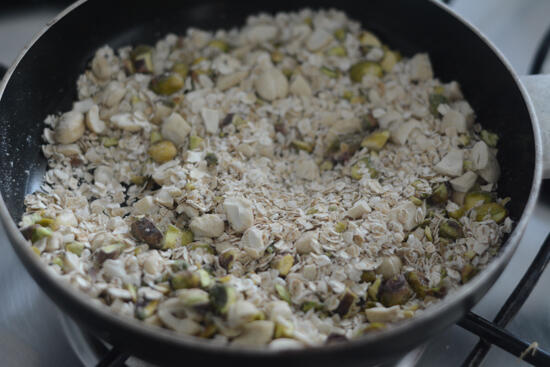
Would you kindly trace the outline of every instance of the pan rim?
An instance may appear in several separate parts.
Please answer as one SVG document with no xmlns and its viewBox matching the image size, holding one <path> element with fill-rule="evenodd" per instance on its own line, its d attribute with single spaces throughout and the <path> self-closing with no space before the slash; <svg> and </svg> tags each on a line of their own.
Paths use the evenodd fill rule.
<svg viewBox="0 0 550 367">
<path fill-rule="evenodd" d="M 106 308 L 93 305 L 89 302 L 90 297 L 55 278 L 52 272 L 27 248 L 28 244 L 21 234 L 16 224 L 12 219 L 0 192 L 0 220 L 3 224 L 12 246 L 27 270 L 44 290 L 46 284 L 56 292 L 44 292 L 53 300 L 52 293 L 61 294 L 79 307 L 116 328 L 137 334 L 144 338 L 154 338 L 171 346 L 194 348 L 202 352 L 221 354 L 230 356 L 265 357 L 284 356 L 295 357 L 321 353 L 344 352 L 375 344 L 388 342 L 442 318 L 453 308 L 461 307 L 466 301 L 475 298 L 475 291 L 489 281 L 489 288 L 501 274 L 509 259 L 514 254 L 538 199 L 542 176 L 542 144 L 538 120 L 531 100 L 526 90 L 504 55 L 475 27 L 447 6 L 435 0 L 428 1 L 446 12 L 475 34 L 495 55 L 512 77 L 521 94 L 531 119 L 535 146 L 535 166 L 529 198 L 518 222 L 499 253 L 480 274 L 441 301 L 429 307 L 426 312 L 375 335 L 368 335 L 342 343 L 317 346 L 295 350 L 274 350 L 266 348 L 252 348 L 217 345 L 206 340 L 179 334 L 169 330 L 145 324 L 137 320 L 118 315 Z M 9 81 L 21 61 L 36 42 L 54 25 L 89 0 L 79 0 L 66 8 L 40 30 L 22 51 L 6 73 L 0 85 L 0 100 Z M 396 349 L 402 350 L 405 346 L 397 346 Z M 459 321 L 448 319 L 449 323 Z M 410 342 L 411 346 L 418 343 Z"/>
</svg>

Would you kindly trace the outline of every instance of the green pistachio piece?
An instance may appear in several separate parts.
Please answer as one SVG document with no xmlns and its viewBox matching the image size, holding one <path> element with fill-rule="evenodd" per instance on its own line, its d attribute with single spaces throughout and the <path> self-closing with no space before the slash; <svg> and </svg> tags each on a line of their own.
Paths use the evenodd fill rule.
<svg viewBox="0 0 550 367">
<path fill-rule="evenodd" d="M 367 291 L 367 294 L 370 300 L 374 301 L 378 301 L 378 295 L 380 287 L 382 282 L 382 278 L 378 277 L 369 287 Z"/>
<path fill-rule="evenodd" d="M 156 312 L 159 300 L 144 301 L 146 300 L 137 303 L 136 308 L 135 315 L 139 320 L 144 320 L 152 316 Z"/>
<path fill-rule="evenodd" d="M 172 68 L 172 71 L 175 73 L 179 74 L 184 81 L 188 75 L 189 71 L 189 67 L 187 64 L 179 62 L 180 63 L 175 63 Z"/>
<path fill-rule="evenodd" d="M 463 216 L 465 212 L 463 207 L 460 208 L 454 211 L 448 211 L 447 213 L 449 217 L 454 219 L 458 220 Z"/>
<path fill-rule="evenodd" d="M 326 52 L 328 56 L 336 56 L 343 57 L 347 56 L 347 51 L 345 47 L 341 45 L 330 48 L 327 52 Z"/>
<path fill-rule="evenodd" d="M 327 76 L 331 78 L 336 78 L 339 76 L 339 72 L 336 70 L 328 68 L 329 67 L 322 67 L 321 66 L 320 71 Z"/>
<path fill-rule="evenodd" d="M 236 300 L 236 292 L 234 288 L 230 286 L 221 284 L 216 284 L 210 289 L 209 293 L 210 301 L 216 312 L 225 316 L 231 304 L 233 304 Z"/>
<path fill-rule="evenodd" d="M 234 249 L 230 249 L 225 251 L 218 256 L 218 261 L 221 267 L 225 269 L 225 270 L 229 272 L 238 256 L 238 250 Z"/>
<path fill-rule="evenodd" d="M 376 281 L 376 274 L 374 270 L 365 270 L 364 272 L 363 270 L 361 277 L 361 281 L 369 283 Z"/>
<path fill-rule="evenodd" d="M 157 163 L 162 164 L 167 162 L 173 159 L 177 154 L 177 149 L 173 142 L 168 140 L 164 140 L 151 145 L 148 150 L 148 153 L 153 160 Z"/>
<path fill-rule="evenodd" d="M 158 249 L 162 248 L 163 235 L 158 229 L 151 221 L 146 218 L 140 218 L 132 223 L 131 228 L 131 233 L 134 238 L 139 241 L 147 243 L 150 247 Z"/>
<path fill-rule="evenodd" d="M 493 147 L 494 148 L 497 146 L 499 138 L 497 134 L 489 132 L 488 130 L 482 130 L 480 134 L 481 138 L 489 147 Z"/>
<path fill-rule="evenodd" d="M 381 331 L 385 329 L 386 329 L 387 326 L 386 323 L 380 322 L 372 322 L 368 324 L 362 331 L 363 334 L 373 332 Z"/>
<path fill-rule="evenodd" d="M 424 231 L 425 235 L 428 240 L 428 241 L 432 242 L 433 240 L 433 236 L 431 230 L 429 226 L 426 226 L 424 229 Z"/>
<path fill-rule="evenodd" d="M 201 288 L 203 288 L 207 289 L 214 285 L 215 281 L 213 277 L 204 269 L 199 269 L 197 272 L 199 279 L 199 283 Z"/>
<path fill-rule="evenodd" d="M 334 164 L 330 161 L 327 160 L 323 161 L 319 167 L 321 171 L 327 171 L 332 170 L 332 169 L 334 166 Z"/>
<path fill-rule="evenodd" d="M 313 151 L 313 145 L 309 143 L 299 140 L 293 140 L 292 143 L 293 147 L 299 150 L 302 150 L 307 152 L 310 153 Z"/>
<path fill-rule="evenodd" d="M 423 299 L 426 295 L 428 290 L 425 279 L 417 272 L 416 271 L 406 272 L 405 277 L 408 283 L 414 292 L 417 294 L 418 298 Z"/>
<path fill-rule="evenodd" d="M 213 153 L 207 153 L 205 157 L 206 163 L 207 161 L 207 166 L 210 167 L 216 166 L 218 163 L 218 157 Z"/>
<path fill-rule="evenodd" d="M 372 75 L 377 77 L 381 77 L 383 75 L 383 71 L 382 67 L 378 64 L 374 62 L 370 61 L 362 61 L 355 64 L 350 68 L 349 73 L 350 77 L 353 82 L 361 82 L 365 75 Z"/>
<path fill-rule="evenodd" d="M 175 274 L 173 274 L 169 281 L 171 286 L 174 290 L 180 289 L 197 288 L 200 286 L 200 278 L 198 274 L 187 270 L 183 270 Z"/>
<path fill-rule="evenodd" d="M 359 41 L 362 46 L 379 47 L 383 46 L 378 37 L 376 36 L 372 33 L 367 31 L 363 31 L 359 36 Z"/>
<path fill-rule="evenodd" d="M 173 225 L 169 225 L 166 232 L 164 236 L 164 242 L 163 249 L 174 248 L 178 245 L 182 235 L 182 231 L 178 228 Z"/>
<path fill-rule="evenodd" d="M 162 140 L 162 136 L 160 132 L 157 130 L 153 130 L 150 135 L 150 143 L 153 144 Z"/>
<path fill-rule="evenodd" d="M 439 227 L 439 235 L 444 238 L 450 239 L 451 240 L 455 240 L 459 238 L 463 237 L 463 233 L 461 225 L 456 221 L 451 219 L 446 221 L 442 222 Z"/>
<path fill-rule="evenodd" d="M 412 296 L 412 291 L 409 285 L 403 276 L 404 275 L 397 275 L 383 282 L 380 287 L 378 294 L 380 301 L 384 306 L 389 307 L 396 305 L 402 305 L 406 303 L 408 299 Z"/>
<path fill-rule="evenodd" d="M 56 257 L 52 260 L 52 264 L 58 265 L 62 270 L 64 267 L 64 262 L 62 258 L 60 257 Z"/>
<path fill-rule="evenodd" d="M 347 229 L 347 223 L 345 222 L 339 222 L 335 224 L 334 229 L 337 233 L 342 233 L 346 231 Z"/>
<path fill-rule="evenodd" d="M 210 47 L 216 48 L 225 53 L 229 51 L 229 47 L 228 43 L 222 40 L 211 40 L 208 44 L 209 48 Z"/>
<path fill-rule="evenodd" d="M 193 242 L 194 240 L 194 235 L 192 231 L 188 229 L 182 231 L 181 240 L 182 247 L 183 246 L 185 246 Z"/>
<path fill-rule="evenodd" d="M 142 186 L 146 181 L 146 177 L 144 176 L 132 176 L 130 179 L 130 183 L 131 183 L 138 186 Z"/>
<path fill-rule="evenodd" d="M 478 270 L 477 268 L 470 264 L 467 264 L 462 268 L 461 273 L 461 278 L 462 284 L 466 284 L 468 282 L 477 274 Z"/>
<path fill-rule="evenodd" d="M 460 146 L 464 147 L 469 145 L 471 141 L 470 135 L 468 134 L 460 134 L 458 137 L 459 142 Z"/>
<path fill-rule="evenodd" d="M 202 146 L 203 140 L 201 137 L 195 135 L 191 135 L 193 136 L 190 136 L 189 147 L 190 150 L 194 150 L 197 149 Z"/>
<path fill-rule="evenodd" d="M 401 59 L 401 57 L 399 53 L 395 51 L 392 51 L 386 48 L 383 59 L 381 60 L 380 64 L 382 68 L 385 72 L 391 72 L 396 63 Z"/>
<path fill-rule="evenodd" d="M 467 211 L 477 206 L 484 204 L 489 203 L 493 201 L 493 197 L 490 193 L 481 191 L 473 192 L 466 193 L 464 199 L 464 203 L 463 207 L 465 211 Z"/>
<path fill-rule="evenodd" d="M 277 294 L 281 300 L 285 301 L 290 304 L 292 304 L 291 297 L 290 293 L 288 291 L 283 285 L 279 284 L 275 284 L 275 289 Z"/>
<path fill-rule="evenodd" d="M 188 266 L 188 264 L 183 260 L 175 260 L 171 265 L 171 267 L 172 271 L 177 272 L 184 270 L 187 270 Z"/>
<path fill-rule="evenodd" d="M 303 312 L 307 312 L 312 309 L 316 311 L 322 311 L 324 308 L 324 306 L 320 303 L 312 301 L 305 301 L 300 307 L 300 308 Z"/>
<path fill-rule="evenodd" d="M 430 112 L 433 116 L 438 117 L 439 113 L 438 108 L 440 104 L 446 104 L 448 103 L 448 99 L 443 95 L 438 93 L 433 93 L 429 95 L 429 108 Z"/>
<path fill-rule="evenodd" d="M 131 66 L 131 73 L 135 72 L 140 73 L 152 73 L 153 71 L 152 53 L 153 49 L 151 46 L 145 45 L 138 45 L 130 52 Z"/>
<path fill-rule="evenodd" d="M 412 196 L 409 198 L 411 202 L 417 206 L 422 206 L 424 202 L 420 199 L 414 196 Z"/>
<path fill-rule="evenodd" d="M 284 54 L 280 51 L 278 49 L 271 52 L 271 59 L 273 63 L 277 64 L 281 62 L 284 58 Z"/>
<path fill-rule="evenodd" d="M 166 96 L 174 93 L 182 89 L 184 85 L 184 80 L 180 74 L 176 73 L 166 73 L 152 79 L 149 86 L 151 90 L 157 94 Z"/>
<path fill-rule="evenodd" d="M 85 247 L 83 246 L 85 245 L 79 242 L 72 242 L 66 245 L 66 250 L 75 254 L 79 256 L 81 256 L 82 253 Z"/>
<path fill-rule="evenodd" d="M 497 223 L 501 223 L 506 217 L 508 213 L 506 209 L 502 206 L 497 203 L 487 203 L 480 206 L 475 209 L 476 213 L 476 221 L 482 221 L 488 216 Z"/>
<path fill-rule="evenodd" d="M 33 228 L 31 236 L 31 242 L 34 243 L 46 237 L 50 237 L 53 233 L 53 231 L 49 228 L 48 228 L 37 224 L 33 226 Z"/>
<path fill-rule="evenodd" d="M 347 290 L 342 297 L 337 307 L 333 312 L 337 314 L 341 316 L 340 317 L 344 318 L 350 316 L 352 310 L 352 306 L 357 302 L 358 298 L 354 293 L 348 290 Z"/>
<path fill-rule="evenodd" d="M 434 188 L 430 197 L 429 196 L 429 201 L 434 204 L 446 204 L 449 198 L 449 189 L 446 183 L 440 183 Z"/>
<path fill-rule="evenodd" d="M 110 147 L 117 146 L 119 141 L 117 138 L 109 137 L 104 137 L 103 136 L 102 141 L 103 146 L 108 148 Z"/>
<path fill-rule="evenodd" d="M 280 338 L 292 338 L 294 335 L 294 328 L 292 323 L 288 322 L 276 322 L 275 325 L 274 337 L 275 339 Z"/>
<path fill-rule="evenodd" d="M 362 117 L 361 126 L 364 131 L 372 131 L 378 127 L 378 120 L 370 113 L 368 114 L 367 114 Z"/>
<path fill-rule="evenodd" d="M 294 258 L 291 254 L 287 254 L 283 256 L 275 259 L 272 263 L 272 268 L 278 270 L 280 275 L 283 276 L 287 276 L 290 271 L 290 270 L 294 264 Z"/>
<path fill-rule="evenodd" d="M 334 36 L 339 42 L 343 42 L 345 39 L 347 34 L 347 30 L 344 28 L 340 28 L 334 31 Z"/>
<path fill-rule="evenodd" d="M 380 151 L 384 147 L 388 140 L 390 136 L 390 132 L 386 130 L 374 132 L 363 139 L 361 146 L 376 151 Z"/>
<path fill-rule="evenodd" d="M 103 263 L 105 260 L 109 259 L 113 259 L 119 256 L 124 248 L 124 245 L 119 243 L 114 243 L 116 244 L 112 244 L 101 247 L 95 252 L 96 261 L 99 263 Z"/>
</svg>

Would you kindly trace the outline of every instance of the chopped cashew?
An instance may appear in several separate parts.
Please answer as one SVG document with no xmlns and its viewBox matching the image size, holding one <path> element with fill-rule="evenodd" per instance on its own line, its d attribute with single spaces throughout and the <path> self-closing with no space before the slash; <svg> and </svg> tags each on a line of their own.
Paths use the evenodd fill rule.
<svg viewBox="0 0 550 367">
<path fill-rule="evenodd" d="M 252 210 L 252 204 L 250 201 L 243 198 L 227 198 L 224 202 L 224 207 L 226 214 L 228 220 L 231 226 L 235 231 L 240 233 L 252 226 L 254 222 L 254 218 Z"/>
<path fill-rule="evenodd" d="M 478 175 L 472 171 L 468 171 L 461 176 L 450 180 L 450 183 L 455 191 L 464 192 L 468 192 L 473 186 L 476 183 Z"/>
<path fill-rule="evenodd" d="M 161 133 L 163 138 L 171 141 L 177 145 L 183 145 L 186 141 L 189 134 L 191 130 L 191 126 L 187 122 L 179 113 L 174 112 L 164 120 L 161 129 Z"/>
<path fill-rule="evenodd" d="M 221 236 L 224 232 L 224 222 L 220 216 L 216 214 L 204 214 L 204 215 L 193 218 L 190 223 L 189 227 L 193 233 L 197 237 L 211 237 L 213 238 Z"/>
<path fill-rule="evenodd" d="M 434 168 L 435 171 L 441 174 L 454 177 L 462 175 L 463 169 L 463 159 L 464 153 L 462 149 L 452 148 L 441 160 Z"/>
</svg>

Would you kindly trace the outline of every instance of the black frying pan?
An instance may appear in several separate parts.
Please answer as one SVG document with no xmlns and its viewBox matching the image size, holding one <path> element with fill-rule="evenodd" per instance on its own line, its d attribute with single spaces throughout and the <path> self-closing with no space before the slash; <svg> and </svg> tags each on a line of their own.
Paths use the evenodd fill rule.
<svg viewBox="0 0 550 367">
<path fill-rule="evenodd" d="M 540 136 L 530 102 L 517 78 L 497 50 L 474 29 L 443 6 L 431 1 L 394 0 L 352 1 L 320 1 L 282 0 L 245 3 L 201 0 L 197 1 L 82 0 L 65 11 L 34 40 L 8 72 L 0 88 L 0 215 L 14 248 L 33 277 L 58 305 L 84 328 L 130 353 L 158 362 L 191 366 L 221 364 L 225 366 L 263 365 L 284 366 L 307 364 L 311 366 L 364 364 L 394 359 L 456 322 L 483 296 L 499 275 L 515 250 L 535 203 L 539 189 L 542 169 Z M 296 10 L 305 7 L 320 8 L 337 7 L 380 35 L 383 40 L 409 56 L 421 50 L 429 53 L 437 76 L 443 81 L 458 80 L 468 100 L 478 115 L 478 121 L 501 136 L 498 159 L 501 163 L 502 175 L 499 184 L 499 195 L 513 198 L 508 210 L 516 225 L 497 256 L 487 268 L 470 282 L 421 315 L 392 329 L 349 342 L 296 351 L 281 352 L 221 347 L 122 318 L 91 305 L 88 298 L 54 280 L 31 252 L 16 226 L 24 210 L 23 201 L 25 194 L 38 189 L 47 164 L 40 150 L 43 119 L 49 114 L 70 109 L 76 94 L 75 81 L 91 59 L 95 49 L 107 43 L 115 48 L 128 44 L 151 43 L 169 32 L 182 33 L 191 26 L 209 29 L 228 28 L 244 24 L 245 18 L 252 13 Z"/>
</svg>

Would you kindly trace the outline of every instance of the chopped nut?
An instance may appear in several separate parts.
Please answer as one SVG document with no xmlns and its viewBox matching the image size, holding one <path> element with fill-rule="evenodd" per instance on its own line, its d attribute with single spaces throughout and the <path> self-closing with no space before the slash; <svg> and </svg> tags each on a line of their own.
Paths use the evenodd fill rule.
<svg viewBox="0 0 550 367">
<path fill-rule="evenodd" d="M 264 99 L 268 101 L 272 101 L 278 99 L 286 97 L 288 92 L 288 83 L 287 78 L 283 75 L 281 71 L 275 68 L 272 68 L 265 71 L 256 79 L 254 84 L 257 92 Z"/>
<path fill-rule="evenodd" d="M 383 258 L 381 263 L 376 269 L 376 274 L 382 275 L 384 279 L 389 279 L 399 274 L 401 270 L 402 265 L 402 261 L 399 257 L 395 255 L 390 255 L 392 256 L 387 256 Z"/>
<path fill-rule="evenodd" d="M 225 53 L 229 51 L 229 47 L 228 43 L 222 40 L 211 40 L 208 44 L 209 47 L 215 48 L 220 50 L 220 51 Z"/>
<path fill-rule="evenodd" d="M 172 70 L 175 73 L 179 74 L 184 81 L 189 72 L 189 67 L 188 65 L 184 63 L 178 62 L 173 65 Z"/>
<path fill-rule="evenodd" d="M 492 202 L 493 198 L 491 194 L 486 192 L 477 191 L 475 192 L 470 192 L 465 195 L 464 200 L 464 205 L 463 207 L 465 211 L 467 211 L 475 207 Z"/>
<path fill-rule="evenodd" d="M 461 280 L 462 284 L 466 284 L 468 282 L 477 274 L 478 270 L 477 268 L 470 264 L 467 264 L 462 268 L 461 273 Z"/>
<path fill-rule="evenodd" d="M 446 221 L 441 223 L 439 229 L 439 234 L 441 237 L 453 240 L 463 237 L 463 234 L 462 229 L 460 224 L 454 220 L 448 220 Z"/>
<path fill-rule="evenodd" d="M 166 233 L 164 237 L 164 242 L 163 249 L 171 248 L 175 248 L 177 246 L 181 243 L 182 231 L 178 228 L 172 225 L 169 225 L 167 229 Z"/>
<path fill-rule="evenodd" d="M 150 89 L 157 94 L 165 96 L 170 95 L 182 89 L 184 85 L 184 80 L 179 73 L 167 73 L 156 77 L 152 79 L 150 85 Z"/>
<path fill-rule="evenodd" d="M 55 137 L 56 142 L 60 144 L 70 144 L 75 142 L 81 138 L 85 131 L 84 117 L 82 113 L 75 111 L 71 111 L 62 115 L 57 124 L 54 131 Z"/>
<path fill-rule="evenodd" d="M 294 263 L 294 259 L 292 255 L 288 254 L 287 254 L 273 261 L 272 266 L 274 269 L 278 270 L 280 275 L 282 276 L 286 276 L 290 271 Z"/>
<path fill-rule="evenodd" d="M 378 77 L 382 77 L 383 73 L 382 67 L 378 64 L 370 61 L 363 61 L 353 65 L 350 69 L 349 73 L 350 77 L 353 82 L 361 82 L 365 75 L 372 75 Z"/>
<path fill-rule="evenodd" d="M 211 302 L 216 312 L 223 315 L 227 313 L 230 307 L 236 300 L 236 292 L 234 288 L 226 285 L 219 285 L 219 284 L 212 287 L 209 292 Z"/>
<path fill-rule="evenodd" d="M 341 45 L 330 48 L 327 52 L 327 55 L 332 56 L 336 56 L 343 57 L 347 56 L 347 51 L 345 47 Z"/>
<path fill-rule="evenodd" d="M 225 269 L 226 271 L 230 271 L 234 263 L 238 256 L 238 251 L 235 249 L 229 249 L 220 254 L 218 258 L 218 261 L 221 267 Z"/>
<path fill-rule="evenodd" d="M 174 144 L 182 146 L 185 143 L 189 134 L 191 130 L 191 127 L 187 121 L 178 113 L 174 112 L 168 117 L 164 121 L 161 129 L 162 137 L 167 140 L 172 141 Z M 156 142 L 151 141 L 152 144 Z"/>
<path fill-rule="evenodd" d="M 283 285 L 277 283 L 276 285 L 275 283 L 275 290 L 280 299 L 288 303 L 288 304 L 292 304 L 290 293 L 288 291 Z"/>
<path fill-rule="evenodd" d="M 206 163 L 207 161 L 207 166 L 210 167 L 214 166 L 218 164 L 218 160 L 217 156 L 213 153 L 207 153 L 205 157 Z"/>
<path fill-rule="evenodd" d="M 340 300 L 340 301 L 337 307 L 333 312 L 341 316 L 340 317 L 344 318 L 350 315 L 350 313 L 352 310 L 352 306 L 356 303 L 358 298 L 355 294 L 348 290 L 344 294 Z"/>
<path fill-rule="evenodd" d="M 177 154 L 177 149 L 172 141 L 164 140 L 151 145 L 148 151 L 149 154 L 154 161 L 160 164 L 165 163 L 175 158 Z"/>
<path fill-rule="evenodd" d="M 378 294 L 380 301 L 384 306 L 389 307 L 396 305 L 403 305 L 411 297 L 412 293 L 411 289 L 405 279 L 402 275 L 395 275 L 395 276 L 383 282 L 380 287 Z"/>
<path fill-rule="evenodd" d="M 132 62 L 131 67 L 130 74 L 135 72 L 140 73 L 153 73 L 152 52 L 153 51 L 152 47 L 145 45 L 139 45 L 133 49 L 130 54 L 130 58 Z"/>
<path fill-rule="evenodd" d="M 390 136 L 390 131 L 379 131 L 373 133 L 368 136 L 362 141 L 361 146 L 376 151 L 380 151 L 384 146 L 388 140 Z"/>
<path fill-rule="evenodd" d="M 189 226 L 194 235 L 198 237 L 209 237 L 213 238 L 218 237 L 222 235 L 224 231 L 224 223 L 220 216 L 215 214 L 204 214 L 204 215 L 193 218 Z"/>
<path fill-rule="evenodd" d="M 489 132 L 488 130 L 482 130 L 480 134 L 482 140 L 490 147 L 494 148 L 497 146 L 499 138 L 497 134 Z"/>
<path fill-rule="evenodd" d="M 203 139 L 197 136 L 193 135 L 190 138 L 189 149 L 191 150 L 195 150 L 202 146 Z"/>
<path fill-rule="evenodd" d="M 187 270 L 183 270 L 173 275 L 170 279 L 170 283 L 171 287 L 175 290 L 182 289 L 196 288 L 200 286 L 200 278 L 198 274 Z"/>
<path fill-rule="evenodd" d="M 313 150 L 313 146 L 310 144 L 303 141 L 298 140 L 294 140 L 293 139 L 292 144 L 295 148 L 299 150 L 303 150 L 309 153 L 311 153 Z"/>
<path fill-rule="evenodd" d="M 479 206 L 475 209 L 476 213 L 476 221 L 481 221 L 488 217 L 497 223 L 501 223 L 508 215 L 507 210 L 502 206 L 496 203 L 487 203 Z"/>
<path fill-rule="evenodd" d="M 447 186 L 446 183 L 439 183 L 433 190 L 432 194 L 429 199 L 432 203 L 437 204 L 444 204 L 448 201 L 449 197 L 449 191 Z"/>
<path fill-rule="evenodd" d="M 146 218 L 142 218 L 133 222 L 131 226 L 131 233 L 134 238 L 138 240 L 146 243 L 153 248 L 160 249 L 162 246 L 163 235 L 151 221 Z"/>
</svg>

